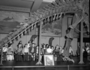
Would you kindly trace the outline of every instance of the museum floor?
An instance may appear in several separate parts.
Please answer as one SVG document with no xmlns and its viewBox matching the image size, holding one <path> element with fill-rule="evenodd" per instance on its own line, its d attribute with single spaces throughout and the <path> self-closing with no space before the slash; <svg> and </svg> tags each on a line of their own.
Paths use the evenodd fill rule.
<svg viewBox="0 0 90 70">
<path fill-rule="evenodd" d="M 36 65 L 36 61 L 11 61 L 3 62 L 3 65 L 0 66 L 0 70 L 90 70 L 90 61 L 84 62 L 84 64 L 78 64 L 79 61 L 77 57 L 73 57 L 73 58 L 75 61 L 75 63 L 69 62 L 65 62 L 61 60 L 62 61 L 55 62 L 55 66 L 44 66 L 44 64 L 40 65 Z"/>
</svg>

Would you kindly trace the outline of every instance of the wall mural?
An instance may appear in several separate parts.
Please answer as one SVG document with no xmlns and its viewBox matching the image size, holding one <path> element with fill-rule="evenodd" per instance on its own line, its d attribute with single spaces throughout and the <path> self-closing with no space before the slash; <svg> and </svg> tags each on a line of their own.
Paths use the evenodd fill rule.
<svg viewBox="0 0 90 70">
<path fill-rule="evenodd" d="M 29 16 L 29 14 L 27 13 L 18 12 L 4 11 L 0 11 L 0 33 L 8 33 L 14 28 L 18 25 L 21 23 L 19 22 L 25 22 L 25 21 Z"/>
<path fill-rule="evenodd" d="M 16 21 L 12 22 L 0 21 L 0 34 L 7 34 L 13 29 L 17 26 L 21 24 L 18 22 L 14 22 Z"/>
<path fill-rule="evenodd" d="M 61 36 L 61 32 L 62 28 L 61 20 L 57 20 L 59 21 L 56 21 L 52 23 L 47 24 L 42 27 L 42 35 L 49 36 Z"/>
<path fill-rule="evenodd" d="M 26 18 L 27 19 L 29 16 L 29 14 L 27 13 L 17 12 L 5 11 L 0 11 L 0 21 L 13 21 L 24 22 Z"/>
</svg>

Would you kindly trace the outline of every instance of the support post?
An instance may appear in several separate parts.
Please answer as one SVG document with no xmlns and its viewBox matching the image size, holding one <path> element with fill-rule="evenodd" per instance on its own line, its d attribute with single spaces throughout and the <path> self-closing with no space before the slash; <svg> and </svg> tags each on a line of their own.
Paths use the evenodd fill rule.
<svg viewBox="0 0 90 70">
<path fill-rule="evenodd" d="M 82 51 L 83 47 L 83 21 L 82 20 L 80 26 L 81 24 L 81 29 L 80 38 L 80 60 L 79 64 L 83 64 L 84 63 L 83 60 L 83 49 Z"/>
<path fill-rule="evenodd" d="M 2 52 L 3 48 L 1 48 L 1 58 L 0 62 L 1 60 L 0 65 L 3 65 L 3 50 Z"/>
<path fill-rule="evenodd" d="M 42 64 L 41 59 L 42 58 L 41 53 L 41 38 L 42 34 L 41 36 L 42 28 L 42 26 L 43 22 L 41 21 L 40 23 L 38 33 L 39 31 L 39 58 L 37 63 L 35 64 L 40 65 Z"/>
</svg>

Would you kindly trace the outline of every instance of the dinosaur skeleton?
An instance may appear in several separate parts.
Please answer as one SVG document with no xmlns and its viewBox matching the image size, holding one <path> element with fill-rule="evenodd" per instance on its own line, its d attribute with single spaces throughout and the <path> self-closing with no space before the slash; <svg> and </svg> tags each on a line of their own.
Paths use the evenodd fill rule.
<svg viewBox="0 0 90 70">
<path fill-rule="evenodd" d="M 29 22 L 28 22 L 28 26 L 20 26 L 20 28 L 18 28 L 18 29 L 16 28 L 17 30 L 11 34 L 10 34 L 8 36 L 3 39 L 2 39 L 2 41 L 0 41 L 0 47 L 3 47 L 4 46 L 4 44 L 8 44 L 8 42 L 12 40 L 14 41 L 17 36 L 22 35 L 23 32 L 28 29 L 32 29 L 33 28 L 33 25 L 37 25 L 41 23 L 33 23 L 33 19 L 37 22 L 37 20 L 35 20 L 37 17 L 35 18 L 35 17 L 33 17 L 34 15 L 32 16 L 33 18 L 32 18 L 32 20 L 29 20 Z M 56 5 L 56 3 L 52 5 L 51 5 L 52 7 L 58 7 L 54 9 L 52 8 L 54 12 L 55 11 L 53 14 L 57 14 L 58 15 L 58 13 L 63 13 L 64 12 L 62 8 L 66 8 L 67 7 L 69 9 L 71 7 L 72 7 L 70 4 L 69 5 L 71 6 L 67 7 L 67 5 L 65 5 L 65 2 L 64 5 L 65 5 L 65 7 L 62 7 L 63 6 L 63 4 L 60 6 L 59 5 Z M 50 10 L 47 9 L 45 9 L 45 7 L 39 10 L 43 12 L 43 15 L 42 16 L 43 16 L 43 18 L 46 18 L 46 15 L 47 13 L 52 13 L 52 9 L 51 12 L 50 12 Z M 75 28 L 77 26 L 79 21 L 81 21 L 83 18 L 81 20 L 78 20 L 75 24 L 72 25 L 73 28 Z M 58 12 L 55 11 L 57 9 Z M 38 20 L 41 21 L 42 19 Z M 47 17 L 50 15 L 47 15 Z M 64 0 L 62 2 L 64 2 Z M 60 10 L 62 10 L 61 12 Z M 54 16 L 56 16 L 54 15 Z M 53 21 L 55 21 L 53 20 Z M 85 0 L 86 1 L 86 0 Z M 58 9 L 59 9 L 59 10 Z M 48 10 L 48 11 L 47 10 Z M 67 11 L 67 10 L 66 11 Z M 70 10 L 71 11 L 71 10 Z M 36 16 L 36 15 L 35 15 Z M 57 19 L 58 20 L 58 19 Z M 9 37 L 10 36 L 10 37 Z"/>
</svg>

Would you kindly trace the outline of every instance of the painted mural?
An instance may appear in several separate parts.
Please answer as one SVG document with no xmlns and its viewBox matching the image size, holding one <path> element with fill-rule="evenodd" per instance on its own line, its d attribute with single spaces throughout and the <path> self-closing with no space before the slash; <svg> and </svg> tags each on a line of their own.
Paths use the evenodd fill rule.
<svg viewBox="0 0 90 70">
<path fill-rule="evenodd" d="M 24 22 L 29 16 L 29 14 L 27 13 L 18 12 L 4 11 L 0 11 L 0 33 L 3 34 L 9 33 L 10 31 L 22 22 Z"/>
<path fill-rule="evenodd" d="M 20 25 L 20 23 L 15 21 L 12 22 L 0 21 L 0 34 L 8 34 L 11 30 L 12 32 L 12 29 L 16 28 L 16 26 Z"/>
<path fill-rule="evenodd" d="M 4 11 L 0 11 L 0 21 L 13 21 L 24 22 L 26 18 L 27 19 L 29 16 L 29 14 L 28 13 L 16 12 Z"/>
<path fill-rule="evenodd" d="M 61 20 L 57 20 L 59 21 L 56 21 L 52 23 L 47 24 L 42 27 L 42 35 L 47 36 L 61 36 L 62 26 Z"/>
</svg>

